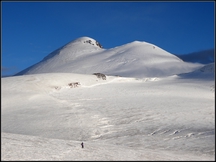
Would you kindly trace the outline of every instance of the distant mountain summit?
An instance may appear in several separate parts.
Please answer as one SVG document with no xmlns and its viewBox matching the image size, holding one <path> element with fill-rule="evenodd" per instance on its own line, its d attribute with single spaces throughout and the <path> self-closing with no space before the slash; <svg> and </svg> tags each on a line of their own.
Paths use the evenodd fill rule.
<svg viewBox="0 0 216 162">
<path fill-rule="evenodd" d="M 102 49 L 102 45 L 100 43 L 93 39 L 89 37 L 81 37 L 79 38 L 74 40 L 70 42 L 58 49 L 51 53 L 42 60 L 46 60 L 54 56 L 54 55 L 58 55 L 62 53 L 67 54 L 73 53 L 77 53 L 78 51 L 82 51 L 82 49 L 85 49 L 86 52 L 89 51 L 100 49 Z M 73 56 L 72 54 L 71 57 Z"/>
<path fill-rule="evenodd" d="M 72 42 L 72 43 L 77 42 L 87 43 L 88 44 L 99 47 L 99 48 L 103 48 L 101 44 L 95 40 L 89 37 L 81 37 L 79 38 Z"/>
<path fill-rule="evenodd" d="M 136 41 L 119 46 L 114 48 L 108 49 L 103 49 L 102 45 L 97 41 L 89 37 L 81 37 L 74 40 L 54 51 L 45 57 L 41 61 L 22 71 L 15 75 L 21 75 L 43 73 L 74 73 L 85 74 L 102 73 L 108 75 L 116 75 L 126 77 L 136 77 L 140 78 L 145 77 L 160 77 L 183 73 L 192 71 L 200 67 L 200 64 L 188 63 L 185 62 L 178 57 L 166 51 L 155 45 L 146 42 Z"/>
<path fill-rule="evenodd" d="M 210 50 L 205 50 L 197 52 L 195 52 L 187 54 L 181 55 L 176 55 L 184 61 L 189 62 L 200 63 L 205 64 L 214 63 L 215 55 L 214 57 L 215 53 L 214 49 L 208 49 Z"/>
</svg>

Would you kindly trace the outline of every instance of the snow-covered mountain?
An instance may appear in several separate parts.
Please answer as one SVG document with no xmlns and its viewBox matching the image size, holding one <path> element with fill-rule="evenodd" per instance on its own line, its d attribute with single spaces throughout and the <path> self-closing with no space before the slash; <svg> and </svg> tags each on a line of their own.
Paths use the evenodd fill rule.
<svg viewBox="0 0 216 162">
<path fill-rule="evenodd" d="M 1 130 L 1 160 L 25 160 L 58 160 L 63 161 L 88 160 L 111 161 L 120 160 L 124 161 L 129 160 L 133 161 L 176 160 L 186 161 L 215 160 L 215 85 L 214 76 L 215 70 L 214 63 L 205 65 L 185 62 L 166 51 L 150 43 L 136 41 L 110 49 L 104 49 L 100 43 L 89 37 L 82 37 L 67 44 L 48 55 L 40 62 L 26 69 L 15 76 L 2 78 Z M 84 148 L 81 148 L 80 142 L 84 142 Z"/>
<path fill-rule="evenodd" d="M 211 49 L 207 50 L 196 52 L 191 53 L 182 55 L 175 55 L 177 56 L 183 60 L 184 61 L 188 62 L 199 63 L 206 64 L 213 63 L 215 59 L 215 53 L 214 49 Z"/>
<path fill-rule="evenodd" d="M 45 73 L 54 73 L 58 72 L 67 73 L 94 74 L 92 73 L 103 73 L 107 75 L 116 75 L 126 77 L 135 77 L 139 78 L 148 77 L 158 77 L 169 76 L 174 74 L 178 74 L 192 71 L 197 68 L 201 66 L 200 64 L 187 63 L 183 61 L 176 56 L 166 51 L 155 45 L 145 42 L 135 41 L 124 45 L 109 49 L 103 49 L 101 44 L 95 40 L 91 38 L 87 37 L 81 37 L 67 44 L 51 53 L 38 63 L 20 72 L 16 75 L 30 74 Z"/>
</svg>

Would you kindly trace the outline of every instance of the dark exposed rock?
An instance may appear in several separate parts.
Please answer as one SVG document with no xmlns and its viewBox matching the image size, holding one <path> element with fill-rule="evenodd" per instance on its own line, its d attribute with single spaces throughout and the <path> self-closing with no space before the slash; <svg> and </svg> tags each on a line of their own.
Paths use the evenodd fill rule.
<svg viewBox="0 0 216 162">
<path fill-rule="evenodd" d="M 71 87 L 69 88 L 74 88 L 79 86 L 81 84 L 78 82 L 75 82 L 67 84 Z"/>
<path fill-rule="evenodd" d="M 94 45 L 97 44 L 95 45 L 101 48 L 103 48 L 101 44 L 100 43 L 96 41 L 95 44 L 94 43 L 92 40 L 87 40 L 85 41 L 84 42 L 84 43 L 88 43 L 92 45 Z"/>
<path fill-rule="evenodd" d="M 101 73 L 92 73 L 95 75 L 99 78 L 103 78 L 101 79 L 106 80 L 106 75 Z"/>
<path fill-rule="evenodd" d="M 103 47 L 100 43 L 96 41 L 96 45 L 100 47 L 100 48 L 104 48 Z"/>
</svg>

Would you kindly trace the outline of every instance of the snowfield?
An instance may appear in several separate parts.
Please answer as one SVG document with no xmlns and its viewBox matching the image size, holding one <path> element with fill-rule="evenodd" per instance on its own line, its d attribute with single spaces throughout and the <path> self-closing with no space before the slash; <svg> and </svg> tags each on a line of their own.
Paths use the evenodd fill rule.
<svg viewBox="0 0 216 162">
<path fill-rule="evenodd" d="M 140 42 L 135 42 L 111 49 L 106 50 L 98 47 L 93 39 L 94 45 L 85 44 L 86 48 L 81 49 L 87 51 L 93 48 L 105 55 L 103 59 L 97 52 L 91 53 L 79 52 L 80 47 L 84 45 L 83 41 L 90 38 L 84 37 L 77 40 L 68 46 L 64 46 L 63 51 L 67 50 L 70 54 L 61 57 L 55 52 L 39 63 L 14 76 L 2 78 L 2 101 L 1 120 L 2 160 L 152 160 L 215 160 L 215 96 L 214 63 L 206 65 L 187 63 L 160 49 L 158 54 L 144 54 L 147 63 L 141 65 L 138 58 L 137 66 L 125 62 L 139 56 L 139 47 Z M 106 80 L 92 74 L 97 72 L 106 74 Z M 63 64 L 61 59 L 65 57 L 74 61 Z M 114 66 L 120 62 L 119 57 L 125 64 L 125 69 L 120 65 Z M 114 63 L 109 66 L 104 62 L 104 58 Z M 131 59 L 130 50 L 137 51 Z M 95 63 L 97 63 L 97 67 L 87 69 Z M 70 51 L 73 45 L 77 53 Z M 84 142 L 84 149 L 81 148 L 81 142 Z M 57 53 L 63 53 L 60 47 Z M 101 71 L 96 69 L 102 65 Z M 124 51 L 120 53 L 119 48 Z M 73 69 L 72 65 L 78 67 Z M 163 73 L 158 72 L 163 69 Z"/>
</svg>

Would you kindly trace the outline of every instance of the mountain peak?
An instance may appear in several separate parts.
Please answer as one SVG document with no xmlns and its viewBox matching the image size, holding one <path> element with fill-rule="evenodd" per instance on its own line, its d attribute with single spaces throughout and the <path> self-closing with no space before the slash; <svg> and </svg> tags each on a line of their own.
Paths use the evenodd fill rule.
<svg viewBox="0 0 216 162">
<path fill-rule="evenodd" d="M 32 66 L 20 72 L 16 75 L 30 74 L 43 73 L 60 73 L 58 72 L 67 73 L 74 73 L 85 74 L 102 73 L 106 75 L 117 75 L 125 77 L 135 77 L 139 78 L 146 77 L 160 77 L 189 72 L 201 66 L 188 63 L 185 63 L 176 56 L 152 44 L 146 42 L 134 41 L 134 42 L 119 46 L 119 47 L 106 50 L 107 49 L 100 49 L 103 47 L 97 41 L 89 37 L 80 37 L 65 45 L 46 56 L 43 60 Z"/>
<path fill-rule="evenodd" d="M 81 37 L 74 40 L 73 42 L 79 42 L 91 44 L 91 45 L 96 46 L 102 48 L 104 47 L 97 41 L 89 37 L 83 36 L 85 37 Z"/>
</svg>

